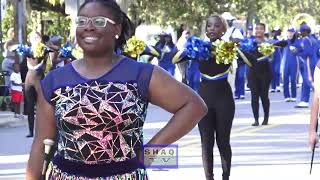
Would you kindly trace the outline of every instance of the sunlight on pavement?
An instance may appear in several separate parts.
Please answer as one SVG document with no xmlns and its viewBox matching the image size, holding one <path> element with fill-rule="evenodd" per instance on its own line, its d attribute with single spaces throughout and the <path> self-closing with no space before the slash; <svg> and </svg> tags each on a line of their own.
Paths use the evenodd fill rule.
<svg viewBox="0 0 320 180">
<path fill-rule="evenodd" d="M 4 156 L 0 156 L 0 164 L 10 164 L 21 163 L 25 163 L 27 162 L 29 158 L 29 154 L 24 154 L 26 155 L 12 155 Z"/>
</svg>

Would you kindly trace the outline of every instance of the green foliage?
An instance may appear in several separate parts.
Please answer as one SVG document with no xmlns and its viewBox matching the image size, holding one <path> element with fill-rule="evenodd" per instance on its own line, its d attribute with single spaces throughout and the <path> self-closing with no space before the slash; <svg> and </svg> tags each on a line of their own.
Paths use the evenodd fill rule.
<svg viewBox="0 0 320 180">
<path fill-rule="evenodd" d="M 63 4 L 64 2 L 64 0 L 47 0 L 48 2 L 54 6 L 58 4 Z"/>
<path fill-rule="evenodd" d="M 315 20 L 319 20 L 319 16 L 318 15 L 316 15 L 320 13 L 320 1 L 313 1 L 307 0 L 309 1 L 293 0 L 270 0 L 268 1 L 264 1 L 261 10 L 260 8 L 257 14 L 258 14 L 262 21 L 269 25 L 270 29 L 274 28 L 274 27 L 278 26 L 281 28 L 285 28 L 291 25 L 293 25 L 297 23 L 298 22 L 293 22 L 293 20 L 296 15 L 300 13 L 307 13 L 314 17 Z"/>
<path fill-rule="evenodd" d="M 228 0 L 213 1 L 203 0 L 174 0 L 156 1 L 136 0 L 131 5 L 129 9 L 129 13 L 131 17 L 139 17 L 142 21 L 146 23 L 159 24 L 165 26 L 171 25 L 177 28 L 183 23 L 188 24 L 195 32 L 199 32 L 203 21 L 208 15 L 216 13 L 222 13 L 231 5 Z"/>
<path fill-rule="evenodd" d="M 65 38 L 66 39 L 69 35 L 71 24 L 71 19 L 62 15 L 59 13 L 51 11 L 42 12 L 37 11 L 33 11 L 30 16 L 28 20 L 27 31 L 27 33 L 29 33 L 37 28 L 39 25 L 41 19 L 39 18 L 42 18 L 43 28 L 43 33 L 46 35 L 59 35 Z M 41 16 L 40 15 L 41 12 Z"/>
<path fill-rule="evenodd" d="M 278 6 L 278 1 L 276 0 L 271 0 L 273 1 L 265 2 L 262 8 L 257 13 L 263 23 L 266 23 L 269 30 L 270 31 L 276 27 L 280 27 L 281 29 L 285 27 L 290 25 L 293 18 L 293 16 L 288 16 L 288 14 L 284 12 L 284 7 Z"/>
<path fill-rule="evenodd" d="M 0 53 L 0 65 L 1 65 L 4 59 L 3 55 L 4 54 Z M 3 85 L 4 83 L 4 77 L 2 76 L 0 76 L 0 85 Z M 0 67 L 0 70 L 2 70 L 2 67 Z"/>
<path fill-rule="evenodd" d="M 3 37 L 3 41 L 4 43 L 7 38 L 7 32 L 9 28 L 13 28 L 14 26 L 14 11 L 13 4 L 12 6 L 11 4 L 7 6 L 5 10 L 5 15 L 2 20 L 2 27 Z"/>
<path fill-rule="evenodd" d="M 299 0 L 221 0 L 217 1 L 207 0 L 164 0 L 160 1 L 148 0 L 134 0 L 129 9 L 129 14 L 133 19 L 135 21 L 141 21 L 150 24 L 159 24 L 163 26 L 171 25 L 177 28 L 180 24 L 185 23 L 192 27 L 197 32 L 199 32 L 203 21 L 211 14 L 220 14 L 223 12 L 228 11 L 239 16 L 245 17 L 249 23 L 253 23 L 261 21 L 267 24 L 270 30 L 276 26 L 279 26 L 283 28 L 290 24 L 296 14 L 306 12 L 313 16 L 316 20 L 320 20 L 320 16 L 317 15 L 320 13 L 320 1 L 307 0 L 303 1 Z"/>
<path fill-rule="evenodd" d="M 0 63 L 1 65 L 4 59 L 2 52 L 1 54 L 0 52 Z M 0 69 L 2 70 L 1 67 Z M 0 82 L 0 84 L 1 84 L 1 83 Z"/>
<path fill-rule="evenodd" d="M 203 22 L 209 15 L 216 14 L 220 14 L 226 11 L 240 12 L 236 10 L 242 9 L 241 15 L 242 13 L 248 10 L 249 5 L 255 5 L 259 1 L 253 1 L 250 4 L 248 0 L 221 0 L 217 1 L 207 0 L 169 0 L 157 1 L 137 0 L 129 7 L 129 13 L 131 17 L 139 17 L 142 21 L 146 23 L 159 24 L 165 26 L 171 25 L 177 28 L 181 23 L 187 24 L 193 29 L 195 33 L 199 33 L 201 30 L 201 26 Z M 241 6 L 239 9 L 238 5 Z"/>
<path fill-rule="evenodd" d="M 44 34 L 51 35 L 59 35 L 65 38 L 69 36 L 70 29 L 71 25 L 71 21 L 69 17 L 66 17 L 60 13 L 59 13 L 52 11 L 47 11 L 43 12 L 35 11 L 33 10 L 29 16 L 28 20 L 27 21 L 27 34 L 36 29 L 40 22 L 40 13 L 42 13 L 42 19 L 44 19 L 48 21 L 43 21 Z M 2 24 L 3 40 L 5 41 L 7 38 L 7 33 L 6 33 L 8 29 L 14 27 L 14 8 L 12 4 L 10 4 L 5 8 L 6 12 L 4 18 L 3 16 Z"/>
</svg>

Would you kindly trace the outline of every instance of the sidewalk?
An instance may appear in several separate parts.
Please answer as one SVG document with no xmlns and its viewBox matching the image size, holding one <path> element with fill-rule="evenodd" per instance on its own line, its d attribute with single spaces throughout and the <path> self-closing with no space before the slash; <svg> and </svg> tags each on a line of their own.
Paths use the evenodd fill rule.
<svg viewBox="0 0 320 180">
<path fill-rule="evenodd" d="M 22 119 L 14 118 L 14 113 L 10 111 L 0 111 L 0 128 L 3 127 L 15 127 L 25 125 L 27 124 L 27 118 L 25 115 L 23 121 Z"/>
</svg>

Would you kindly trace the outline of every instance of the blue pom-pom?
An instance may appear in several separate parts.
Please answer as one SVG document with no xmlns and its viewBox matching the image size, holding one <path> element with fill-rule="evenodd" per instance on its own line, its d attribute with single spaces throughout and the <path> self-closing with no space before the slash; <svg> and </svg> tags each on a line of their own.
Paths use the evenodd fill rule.
<svg viewBox="0 0 320 180">
<path fill-rule="evenodd" d="M 254 39 L 252 38 L 247 38 L 243 39 L 240 43 L 240 50 L 247 52 L 255 51 L 257 48 L 257 43 L 255 37 Z"/>
<path fill-rule="evenodd" d="M 187 54 L 188 58 L 193 59 L 204 60 L 208 60 L 210 57 L 211 47 L 211 43 L 207 41 L 205 41 L 195 36 L 191 36 L 187 41 L 186 46 L 185 46 L 187 50 Z"/>
<path fill-rule="evenodd" d="M 32 56 L 33 52 L 32 54 L 32 48 L 27 45 L 21 44 L 20 43 L 17 49 L 16 48 L 17 53 L 21 56 L 28 57 Z"/>
<path fill-rule="evenodd" d="M 72 51 L 74 47 L 70 44 L 67 44 L 65 45 L 59 50 L 62 57 L 67 58 L 73 57 L 72 56 Z"/>
</svg>

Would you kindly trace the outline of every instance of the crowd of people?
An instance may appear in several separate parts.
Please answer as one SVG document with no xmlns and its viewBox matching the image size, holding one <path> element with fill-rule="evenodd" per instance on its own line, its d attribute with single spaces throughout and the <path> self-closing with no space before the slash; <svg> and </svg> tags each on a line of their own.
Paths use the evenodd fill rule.
<svg viewBox="0 0 320 180">
<path fill-rule="evenodd" d="M 315 82 L 314 71 L 319 58 L 319 42 L 318 37 L 311 33 L 311 28 L 307 23 L 303 22 L 300 27 L 296 29 L 290 26 L 283 33 L 281 29 L 276 28 L 271 31 L 271 34 L 267 33 L 267 26 L 263 23 L 258 23 L 254 25 L 248 25 L 245 31 L 238 29 L 233 25 L 236 18 L 229 13 L 225 13 L 220 16 L 218 15 L 211 16 L 207 19 L 206 30 L 206 39 L 212 42 L 219 40 L 235 42 L 240 46 L 239 49 L 244 56 L 238 55 L 237 61 L 225 65 L 215 64 L 214 57 L 212 61 L 205 61 L 195 58 L 182 61 L 176 64 L 182 74 L 182 81 L 199 94 L 205 102 L 208 108 L 208 112 L 198 125 L 201 137 L 202 147 L 202 156 L 206 179 L 209 180 L 213 179 L 213 146 L 216 139 L 220 153 L 223 172 L 223 179 L 228 179 L 230 172 L 232 154 L 230 144 L 230 133 L 235 110 L 234 99 L 244 99 L 246 88 L 250 91 L 251 97 L 251 104 L 254 122 L 251 126 L 259 126 L 259 100 L 261 99 L 264 115 L 261 125 L 269 125 L 270 105 L 269 94 L 283 92 L 284 102 L 299 102 L 294 106 L 297 108 L 309 108 L 310 92 L 314 91 Z M 178 33 L 177 49 L 180 50 L 186 48 L 187 41 L 192 38 L 191 30 L 184 25 Z M 259 48 L 263 43 L 273 44 L 273 52 L 268 55 L 263 55 L 258 49 L 252 50 L 242 49 L 241 45 L 249 42 L 256 43 Z M 311 146 L 314 146 L 316 139 L 316 118 L 318 103 L 316 98 L 313 107 L 313 118 L 310 130 L 310 140 Z M 297 90 L 299 83 L 301 86 L 301 94 L 298 99 Z M 168 36 L 172 39 L 170 34 L 160 34 L 160 39 Z M 176 50 L 172 47 L 170 57 L 173 58 Z M 162 67 L 162 59 L 158 58 L 160 67 Z M 219 76 L 224 73 L 227 72 L 227 76 Z M 171 75 L 171 71 L 163 66 Z M 168 61 L 173 68 L 172 61 Z M 232 72 L 230 67 L 233 67 L 234 71 Z"/>
<path fill-rule="evenodd" d="M 186 46 L 193 37 L 192 30 L 184 23 L 177 32 L 177 44 L 173 39 L 173 35 L 165 32 L 159 33 L 159 40 L 153 47 L 159 54 L 149 59 L 157 59 L 158 66 L 134 60 L 121 52 L 128 39 L 133 36 L 135 26 L 114 0 L 86 0 L 79 10 L 76 20 L 76 43 L 83 51 L 83 58 L 77 59 L 61 55 L 61 49 L 71 41 L 62 44 L 63 38 L 57 35 L 47 36 L 33 31 L 28 44 L 32 47 L 41 42 L 46 48 L 41 57 L 23 56 L 23 61 L 17 61 L 18 49 L 11 47 L 15 44 L 11 38 L 5 45 L 5 58 L 1 69 L 12 74 L 5 79 L 5 85 L 9 87 L 14 105 L 15 117 L 20 117 L 20 103 L 25 99 L 25 111 L 28 116 L 29 132 L 28 137 L 34 137 L 27 170 L 27 179 L 38 179 L 41 175 L 43 156 L 39 156 L 43 151 L 43 139 L 54 139 L 57 148 L 51 163 L 51 169 L 48 175 L 49 179 L 83 179 L 87 178 L 114 179 L 146 179 L 147 175 L 142 160 L 143 134 L 142 130 L 146 115 L 148 103 L 154 104 L 174 114 L 167 125 L 156 134 L 147 144 L 153 145 L 170 144 L 182 137 L 197 125 L 201 136 L 202 158 L 206 180 L 213 180 L 213 148 L 216 140 L 220 154 L 224 180 L 229 180 L 232 156 L 232 149 L 230 143 L 230 135 L 235 112 L 235 99 L 245 99 L 245 89 L 249 88 L 251 95 L 251 104 L 254 122 L 251 126 L 259 126 L 259 99 L 261 99 L 264 115 L 261 125 L 269 125 L 270 106 L 269 93 L 278 93 L 283 91 L 285 102 L 297 102 L 297 85 L 302 79 L 300 100 L 296 108 L 309 108 L 310 91 L 320 92 L 316 84 L 319 80 L 312 74 L 319 73 L 319 40 L 313 35 L 307 23 L 302 23 L 299 29 L 289 28 L 284 33 L 279 29 L 273 29 L 268 39 L 266 24 L 260 23 L 246 26 L 245 31 L 235 27 L 236 17 L 229 13 L 207 16 L 205 40 L 212 44 L 219 41 L 236 43 L 237 59 L 223 64 L 218 63 L 216 55 L 212 55 L 206 60 L 185 55 L 181 61 L 173 61 L 176 55 L 186 50 Z M 314 145 L 316 139 L 315 128 L 317 109 L 313 107 L 312 124 L 310 128 L 310 143 Z M 273 51 L 267 55 L 261 52 L 259 47 L 266 43 L 272 46 Z M 174 79 L 177 65 L 182 77 L 182 83 Z M 314 106 L 319 106 L 317 96 L 313 102 Z M 8 30 L 9 37 L 13 37 L 12 30 Z M 37 113 L 35 120 L 35 106 Z"/>
</svg>

